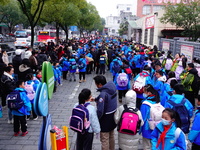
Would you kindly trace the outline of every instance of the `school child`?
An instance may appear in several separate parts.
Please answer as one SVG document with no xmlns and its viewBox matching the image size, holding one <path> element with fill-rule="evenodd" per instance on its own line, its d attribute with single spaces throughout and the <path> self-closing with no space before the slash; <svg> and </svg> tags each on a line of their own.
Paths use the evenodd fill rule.
<svg viewBox="0 0 200 150">
<path fill-rule="evenodd" d="M 178 65 L 175 71 L 176 76 L 177 80 L 180 80 L 180 76 L 182 72 L 186 69 L 187 65 L 186 62 L 187 64 L 187 58 L 183 55 L 181 56 L 182 60 L 181 58 L 180 61 L 179 60 Z"/>
<path fill-rule="evenodd" d="M 151 136 L 152 150 L 179 150 L 177 149 L 186 150 L 187 148 L 186 143 L 186 139 L 185 135 L 177 125 L 178 125 L 176 114 L 172 109 L 168 108 L 167 108 L 163 111 L 162 116 L 162 120 L 156 127 L 151 134 Z"/>
<path fill-rule="evenodd" d="M 110 65 L 110 72 L 112 73 L 113 77 L 113 81 L 114 81 L 116 74 L 119 73 L 120 69 L 121 71 L 122 62 L 120 58 L 120 57 L 113 56 L 113 60 Z"/>
<path fill-rule="evenodd" d="M 84 56 L 85 55 L 81 55 L 79 60 L 78 61 L 79 76 L 79 83 L 87 81 L 85 80 L 85 76 L 87 65 L 86 60 Z"/>
<path fill-rule="evenodd" d="M 69 70 L 70 74 L 69 75 L 69 81 L 72 81 L 72 77 L 73 78 L 75 82 L 76 80 L 76 74 L 75 76 L 77 66 L 75 58 L 73 56 L 71 57 L 70 57 L 69 61 L 70 65 Z"/>
<path fill-rule="evenodd" d="M 122 100 L 122 97 L 125 96 L 126 92 L 130 89 L 130 80 L 128 76 L 124 71 L 125 70 L 121 70 L 120 72 L 116 74 L 114 82 L 118 91 L 118 99 L 121 104 Z"/>
<path fill-rule="evenodd" d="M 40 82 L 38 82 L 40 81 L 35 79 L 34 81 L 34 75 L 32 74 L 28 74 L 26 77 L 26 82 L 24 83 L 26 92 L 27 92 L 27 96 L 29 99 L 31 103 L 32 107 L 32 111 L 31 111 L 33 116 L 33 120 L 37 120 L 38 118 L 38 117 L 35 113 L 34 109 L 33 108 L 34 99 L 37 88 Z M 28 115 L 27 118 L 28 121 L 30 119 L 30 115 Z"/>
<path fill-rule="evenodd" d="M 79 93 L 78 100 L 79 98 L 79 103 L 75 104 L 75 107 L 79 105 L 83 105 L 87 104 L 86 107 L 88 109 L 89 115 L 90 126 L 88 132 L 82 133 L 77 132 L 76 149 L 79 150 L 92 150 L 92 146 L 94 133 L 96 133 L 97 137 L 99 136 L 100 130 L 100 126 L 96 111 L 96 108 L 90 104 L 90 101 L 93 101 L 93 99 L 91 95 L 91 91 L 88 89 L 84 89 Z"/>
<path fill-rule="evenodd" d="M 39 71 L 36 72 L 36 77 L 41 83 L 42 81 L 42 69 L 41 68 L 37 70 Z"/>
<path fill-rule="evenodd" d="M 200 148 L 200 124 L 199 126 L 200 120 L 200 96 L 198 96 L 198 100 L 197 105 L 198 105 L 197 107 L 197 111 L 195 112 L 195 116 L 193 122 L 193 124 L 190 131 L 188 135 L 188 138 L 192 144 L 192 150 L 199 150 Z"/>
<path fill-rule="evenodd" d="M 102 55 L 101 53 L 99 61 L 100 67 L 100 74 L 104 74 L 103 75 L 105 74 L 105 70 L 107 58 L 104 51 L 103 53 L 102 51 Z"/>
<path fill-rule="evenodd" d="M 121 105 L 122 106 L 118 107 L 116 112 L 115 113 L 114 117 L 116 124 L 119 124 L 120 121 L 124 110 L 125 110 L 125 106 L 126 104 L 127 108 L 130 108 L 135 110 L 136 114 L 137 114 L 139 119 L 137 124 L 140 126 L 143 125 L 142 115 L 141 114 L 140 110 L 136 108 L 136 92 L 132 90 L 130 90 L 126 93 L 125 98 L 125 105 Z M 131 135 L 123 133 L 118 132 L 118 139 L 119 149 L 124 150 L 134 150 L 138 149 L 138 143 L 140 138 L 139 134 Z"/>
<path fill-rule="evenodd" d="M 164 66 L 166 73 L 167 75 L 168 73 L 171 69 L 173 64 L 172 58 L 170 54 L 168 54 L 166 59 L 165 60 Z"/>
<path fill-rule="evenodd" d="M 20 127 L 22 132 L 21 136 L 26 136 L 24 135 L 28 134 L 27 128 L 26 115 L 30 115 L 31 107 L 31 103 L 29 99 L 26 94 L 26 90 L 23 88 L 25 88 L 24 81 L 19 80 L 19 81 L 16 82 L 16 84 L 17 88 L 13 91 L 15 91 L 19 92 L 20 98 L 23 102 L 25 104 L 20 108 L 21 109 L 15 110 L 13 108 L 12 113 L 14 117 L 14 136 L 18 136 L 20 133 Z"/>
<path fill-rule="evenodd" d="M 155 104 L 160 102 L 160 97 L 158 93 L 153 87 L 152 85 L 148 84 L 144 86 L 144 92 L 143 97 L 145 97 L 145 100 L 143 102 L 140 109 L 144 123 L 142 127 L 141 126 L 141 131 L 143 139 L 143 149 L 146 150 L 150 150 L 151 148 L 151 134 L 153 130 L 150 129 L 149 121 L 150 117 L 150 108 L 152 108 L 148 105 L 144 103 L 146 100 L 148 103 Z"/>
<path fill-rule="evenodd" d="M 58 72 L 56 70 L 56 64 L 57 66 L 58 62 L 53 62 L 53 66 L 52 66 L 54 74 L 54 91 L 52 92 L 56 92 L 57 88 L 57 83 L 59 76 L 58 77 Z"/>
<path fill-rule="evenodd" d="M 68 56 L 66 55 L 64 55 L 62 61 L 62 68 L 63 80 L 67 80 L 67 72 L 68 74 L 70 64 L 69 64 L 68 60 Z"/>
</svg>

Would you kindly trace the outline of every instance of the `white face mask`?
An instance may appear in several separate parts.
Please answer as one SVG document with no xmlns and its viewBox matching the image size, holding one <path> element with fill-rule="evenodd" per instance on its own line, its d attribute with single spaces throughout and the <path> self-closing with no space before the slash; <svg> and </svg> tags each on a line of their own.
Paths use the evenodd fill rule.
<svg viewBox="0 0 200 150">
<path fill-rule="evenodd" d="M 170 121 L 167 120 L 162 118 L 161 121 L 164 126 L 169 125 L 170 125 Z"/>
</svg>

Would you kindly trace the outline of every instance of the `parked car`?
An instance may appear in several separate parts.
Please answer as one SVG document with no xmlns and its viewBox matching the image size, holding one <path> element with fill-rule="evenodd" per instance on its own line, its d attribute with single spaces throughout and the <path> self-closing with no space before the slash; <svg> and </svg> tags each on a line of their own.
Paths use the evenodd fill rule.
<svg viewBox="0 0 200 150">
<path fill-rule="evenodd" d="M 11 48 L 8 44 L 4 43 L 0 43 L 0 46 L 1 50 L 5 50 L 6 52 L 13 51 L 14 51 L 14 48 Z"/>
<path fill-rule="evenodd" d="M 14 45 L 16 48 L 16 49 L 25 48 L 26 48 L 30 47 L 31 43 L 31 41 L 29 39 L 25 38 L 16 38 L 16 42 L 15 40 Z"/>
<path fill-rule="evenodd" d="M 45 44 L 43 42 L 37 41 L 35 43 L 34 41 L 33 48 L 37 50 L 38 50 L 42 47 L 45 47 Z"/>
</svg>

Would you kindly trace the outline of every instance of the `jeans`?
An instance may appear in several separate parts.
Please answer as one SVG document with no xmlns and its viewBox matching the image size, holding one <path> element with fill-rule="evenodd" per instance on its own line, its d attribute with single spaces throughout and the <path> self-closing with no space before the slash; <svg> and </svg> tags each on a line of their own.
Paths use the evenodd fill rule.
<svg viewBox="0 0 200 150">
<path fill-rule="evenodd" d="M 72 80 L 72 76 L 75 81 L 76 79 L 75 72 L 73 73 L 70 72 L 69 76 L 69 80 Z"/>
</svg>

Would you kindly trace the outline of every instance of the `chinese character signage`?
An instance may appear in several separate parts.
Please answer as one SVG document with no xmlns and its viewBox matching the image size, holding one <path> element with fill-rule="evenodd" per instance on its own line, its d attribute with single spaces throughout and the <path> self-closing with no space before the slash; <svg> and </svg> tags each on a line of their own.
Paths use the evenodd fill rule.
<svg viewBox="0 0 200 150">
<path fill-rule="evenodd" d="M 154 15 L 150 17 L 148 17 L 146 18 L 145 25 L 145 29 L 147 29 L 154 28 L 155 20 L 155 16 Z"/>
<path fill-rule="evenodd" d="M 193 54 L 194 48 L 193 46 L 181 45 L 181 54 L 186 55 L 184 56 L 188 58 L 187 59 L 188 63 L 191 63 L 193 58 Z"/>
</svg>

